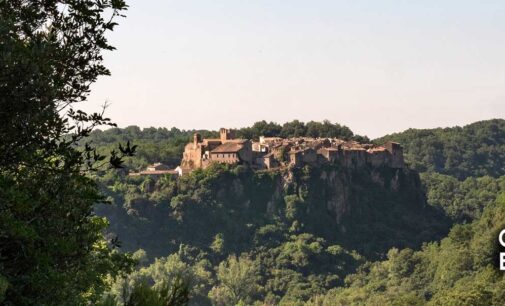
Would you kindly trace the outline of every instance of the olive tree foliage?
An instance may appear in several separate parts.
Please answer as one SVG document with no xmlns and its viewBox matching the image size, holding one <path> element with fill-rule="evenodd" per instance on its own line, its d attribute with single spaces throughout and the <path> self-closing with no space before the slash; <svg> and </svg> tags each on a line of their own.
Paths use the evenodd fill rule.
<svg viewBox="0 0 505 306">
<path fill-rule="evenodd" d="M 0 0 L 0 277 L 2 284 L 0 303 L 11 305 L 79 304 L 97 298 L 106 286 L 105 275 L 113 276 L 131 267 L 131 258 L 114 251 L 116 241 L 106 242 L 102 233 L 107 224 L 106 220 L 93 215 L 93 204 L 104 201 L 94 181 L 89 178 L 88 172 L 107 167 L 120 168 L 123 157 L 133 155 L 136 146 L 121 146 L 107 157 L 99 154 L 85 139 L 98 125 L 113 125 L 109 119 L 104 117 L 103 111 L 89 114 L 77 109 L 78 103 L 86 100 L 92 83 L 100 76 L 110 74 L 102 62 L 102 52 L 115 49 L 107 42 L 106 34 L 114 29 L 117 20 L 128 7 L 123 0 L 70 0 L 66 1 L 46 0 Z"/>
</svg>

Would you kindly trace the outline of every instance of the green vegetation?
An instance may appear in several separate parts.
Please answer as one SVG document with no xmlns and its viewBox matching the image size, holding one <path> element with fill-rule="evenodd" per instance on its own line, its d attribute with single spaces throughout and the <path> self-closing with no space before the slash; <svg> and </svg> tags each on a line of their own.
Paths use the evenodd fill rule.
<svg viewBox="0 0 505 306">
<path fill-rule="evenodd" d="M 457 222 L 469 222 L 480 217 L 483 209 L 495 201 L 498 195 L 505 191 L 505 175 L 496 179 L 487 176 L 476 178 L 470 177 L 461 182 L 453 177 L 436 173 L 423 173 L 421 177 L 427 191 L 427 199 L 429 204 L 443 210 L 447 216 Z"/>
<path fill-rule="evenodd" d="M 497 270 L 496 265 L 498 248 L 496 241 L 499 233 L 505 226 L 505 194 L 502 194 L 494 203 L 486 208 L 481 218 L 470 224 L 454 226 L 448 236 L 439 243 L 431 243 L 424 245 L 421 251 L 390 249 L 387 260 L 364 265 L 356 273 L 346 278 L 346 288 L 331 289 L 326 295 L 314 297 L 309 305 L 339 305 L 362 304 L 413 305 L 502 305 L 505 294 L 505 278 L 503 273 Z"/>
<path fill-rule="evenodd" d="M 113 50 L 104 35 L 113 30 L 126 5 L 122 0 L 95 0 L 39 1 L 10 0 L 0 2 L 0 304 L 5 305 L 86 305 L 97 303 L 109 288 L 111 280 L 132 270 L 134 262 L 130 255 L 119 252 L 117 241 L 105 239 L 104 232 L 108 225 L 107 220 L 93 213 L 94 204 L 106 202 L 90 174 L 98 169 L 121 167 L 124 157 L 133 155 L 136 148 L 128 143 L 109 153 L 108 159 L 86 142 L 86 138 L 97 125 L 114 125 L 100 113 L 88 114 L 74 108 L 75 104 L 86 99 L 90 86 L 99 76 L 108 75 L 109 71 L 102 65 L 102 50 Z M 183 304 L 184 291 L 178 290 L 180 294 L 169 302 L 173 305 Z M 166 290 L 155 291 L 152 295 L 164 296 L 165 292 L 173 292 L 174 286 Z"/>
<path fill-rule="evenodd" d="M 317 212 L 316 204 L 323 199 L 311 199 L 310 190 L 318 185 L 320 193 L 325 183 L 314 179 L 322 174 L 305 170 L 295 174 L 300 181 L 287 186 L 277 198 L 279 206 L 272 210 L 279 212 L 269 216 L 267 207 L 258 205 L 266 200 L 260 194 L 266 194 L 275 198 L 276 180 L 282 177 L 282 173 L 258 173 L 252 176 L 246 169 L 220 166 L 204 171 L 198 171 L 178 182 L 168 179 L 154 181 L 147 179 L 115 178 L 115 189 L 118 181 L 124 180 L 126 193 L 138 193 L 127 198 L 137 201 L 142 198 L 142 203 L 131 203 L 128 219 L 113 221 L 129 231 L 119 236 L 147 242 L 141 244 L 158 258 L 164 252 L 173 254 L 159 259 L 136 272 L 153 281 L 153 275 L 183 275 L 192 280 L 193 288 L 190 303 L 197 305 L 213 304 L 218 305 L 250 304 L 255 301 L 286 304 L 302 302 L 329 305 L 355 303 L 371 303 L 375 300 L 398 304 L 416 302 L 423 304 L 428 300 L 439 303 L 446 292 L 436 294 L 432 291 L 424 297 L 426 288 L 413 291 L 421 285 L 412 283 L 421 277 L 410 267 L 421 262 L 415 271 L 437 271 L 442 268 L 427 265 L 446 265 L 456 273 L 457 254 L 449 261 L 448 250 L 443 253 L 439 248 L 445 247 L 458 231 L 478 225 L 456 225 L 440 245 L 435 242 L 426 245 L 418 252 L 400 244 L 402 235 L 407 242 L 417 238 L 405 230 L 405 224 L 393 222 L 398 218 L 392 211 L 378 215 L 384 209 L 380 204 L 374 212 L 363 200 L 353 204 L 355 209 L 369 208 L 364 215 L 347 215 L 344 219 L 359 226 L 348 228 L 345 235 L 331 236 L 332 232 L 339 232 L 338 226 Z M 432 205 L 448 212 L 456 220 L 477 220 L 494 228 L 479 227 L 479 232 L 459 239 L 457 248 L 465 249 L 472 243 L 464 238 L 479 239 L 479 251 L 488 254 L 487 265 L 461 274 L 489 272 L 495 245 L 483 244 L 486 239 L 496 241 L 496 229 L 504 224 L 490 225 L 490 216 L 498 215 L 500 204 L 494 204 L 503 185 L 503 178 L 470 178 L 462 182 L 450 177 L 438 174 L 425 174 L 422 179 L 434 183 L 428 187 L 428 199 Z M 400 212 L 408 222 L 417 221 L 428 228 L 434 228 L 413 205 Z M 394 278 L 395 284 L 404 286 L 397 295 L 398 287 L 391 287 L 391 291 L 369 292 L 370 288 L 383 288 L 379 280 L 389 285 L 393 276 L 372 273 L 403 273 L 402 279 Z M 383 230 L 397 246 L 387 245 L 381 248 L 382 239 L 372 234 Z M 374 255 L 366 251 L 383 250 L 387 262 L 373 262 Z M 149 188 L 151 197 L 142 197 L 142 189 L 134 186 L 146 186 L 146 181 L 153 185 Z M 371 183 L 364 181 L 368 189 L 366 197 L 375 197 Z M 117 217 L 121 208 L 115 205 L 102 208 L 116 211 L 111 214 Z M 423 274 L 424 287 L 435 282 Z M 448 291 L 460 278 L 455 274 L 454 281 L 445 287 Z M 354 188 L 359 186 L 358 174 L 354 173 Z M 170 192 L 172 197 L 162 198 L 156 194 Z M 135 244 L 126 239 L 124 245 L 135 249 Z M 425 236 L 418 235 L 419 242 L 432 240 Z M 218 186 L 234 186 L 228 192 Z M 358 224 L 366 225 L 370 232 L 365 232 Z M 457 253 L 464 262 L 468 254 Z M 486 207 L 490 210 L 481 217 L 481 210 Z M 396 204 L 407 203 L 399 197 Z M 249 191 L 248 184 L 254 184 L 254 189 Z M 352 250 L 361 248 L 362 255 Z M 138 274 L 132 274 L 131 279 L 138 279 Z M 140 231 L 144 237 L 134 238 Z M 500 283 L 496 283 L 493 290 L 498 290 Z M 363 248 L 364 240 L 371 245 Z M 230 288 L 231 284 L 245 289 Z M 394 227 L 391 231 L 386 230 L 387 225 Z M 245 280 L 256 280 L 252 285 Z M 373 218 L 381 220 L 374 225 Z M 327 234 L 320 228 L 330 229 Z M 266 188 L 259 193 L 259 186 Z M 461 291 L 471 292 L 469 287 Z M 358 274 L 349 274 L 357 269 Z M 162 214 L 162 220 L 155 219 Z"/>
<path fill-rule="evenodd" d="M 255 123 L 250 127 L 242 128 L 237 131 L 238 136 L 249 139 L 257 139 L 261 136 L 274 137 L 282 137 L 284 138 L 305 136 L 310 137 L 335 137 L 348 140 L 352 139 L 362 142 L 369 142 L 368 138 L 362 136 L 356 135 L 346 126 L 341 125 L 337 123 L 333 124 L 327 120 L 320 122 L 311 121 L 306 123 L 296 120 L 289 122 L 287 122 L 282 125 L 272 122 L 267 122 L 263 120 Z"/>
<path fill-rule="evenodd" d="M 198 131 L 194 130 L 188 131 L 182 131 L 176 128 L 169 129 L 163 128 L 149 128 L 141 129 L 136 126 L 131 126 L 123 129 L 117 128 L 112 128 L 105 130 L 94 130 L 86 140 L 96 146 L 100 152 L 108 152 L 120 143 L 131 141 L 138 146 L 135 158 L 132 158 L 125 161 L 125 166 L 131 169 L 141 169 L 154 162 L 161 162 L 175 168 L 180 162 L 184 147 L 192 138 L 195 132 L 200 133 L 203 137 L 212 138 L 220 137 L 217 131 Z"/>
<path fill-rule="evenodd" d="M 388 140 L 400 142 L 404 148 L 406 160 L 410 167 L 421 172 L 431 171 L 453 176 L 459 179 L 470 177 L 490 176 L 495 177 L 505 175 L 505 120 L 497 119 L 478 122 L 463 127 L 428 129 L 410 129 L 403 132 L 390 135 L 375 140 L 378 144 Z"/>
<path fill-rule="evenodd" d="M 126 170 L 137 170 L 155 161 L 177 166 L 184 147 L 195 132 L 205 137 L 218 137 L 216 131 L 189 131 L 132 127 L 99 131 L 96 126 L 113 124 L 100 113 L 87 114 L 75 108 L 76 103 L 86 100 L 91 83 L 110 72 L 102 65 L 102 51 L 113 50 L 105 37 L 127 7 L 122 0 L 0 1 L 0 304 L 5 305 L 298 305 L 346 305 L 350 304 L 421 305 L 502 305 L 505 298 L 505 279 L 495 268 L 499 247 L 496 242 L 497 233 L 505 227 L 505 120 L 490 120 L 456 128 L 403 131 L 374 141 L 396 140 L 402 143 L 411 169 L 372 168 L 368 166 L 347 169 L 336 165 L 264 172 L 255 172 L 243 166 L 214 165 L 176 180 L 172 177 L 126 176 Z M 295 120 L 282 125 L 263 121 L 237 131 L 239 137 L 257 139 L 260 135 L 288 137 L 333 137 L 368 142 L 368 138 L 353 134 L 349 128 L 326 121 L 305 123 Z"/>
<path fill-rule="evenodd" d="M 183 275 L 192 286 L 190 303 L 197 305 L 233 305 L 237 303 L 250 304 L 254 302 L 285 303 L 305 301 L 334 287 L 344 285 L 343 278 L 369 259 L 383 258 L 390 248 L 420 247 L 423 242 L 440 238 L 447 231 L 448 221 L 434 209 L 423 202 L 418 174 L 387 168 L 375 169 L 369 168 L 341 169 L 337 166 L 297 169 L 275 172 L 254 172 L 241 166 L 215 165 L 205 170 L 198 170 L 176 181 L 169 176 L 156 179 L 149 177 L 132 177 L 109 173 L 100 177 L 104 190 L 113 204 L 97 206 L 97 213 L 106 216 L 111 222 L 110 233 L 120 236 L 124 250 L 145 249 L 150 262 L 123 281 L 133 288 L 140 281 L 157 284 L 166 281 L 161 276 Z M 115 297 L 123 290 L 116 290 Z"/>
<path fill-rule="evenodd" d="M 123 250 L 135 251 L 140 248 L 146 250 L 144 264 L 120 283 L 131 289 L 145 281 L 156 286 L 181 274 L 191 287 L 189 305 L 276 305 L 346 305 L 350 303 L 374 304 L 378 301 L 385 304 L 451 304 L 458 298 L 464 305 L 477 304 L 481 301 L 497 304 L 501 279 L 489 261 L 496 250 L 494 245 L 483 243 L 495 236 L 494 230 L 503 224 L 491 225 L 489 217 L 499 212 L 499 196 L 505 186 L 504 177 L 480 176 L 473 173 L 460 177 L 451 176 L 433 167 L 421 168 L 421 177 L 410 171 L 395 172 L 389 169 L 341 169 L 337 166 L 318 169 L 307 168 L 292 171 L 266 172 L 251 172 L 248 168 L 217 165 L 206 170 L 199 170 L 178 180 L 168 177 L 128 177 L 120 173 L 104 172 L 97 177 L 104 192 L 113 204 L 98 206 L 96 212 L 111 220 L 110 235 L 119 235 Z M 263 122 L 242 130 L 244 137 L 255 137 L 254 133 L 272 136 L 283 135 L 277 124 Z M 481 136 L 492 133 L 497 120 L 479 124 Z M 193 131 L 181 131 L 179 149 L 189 140 Z M 454 233 L 467 233 L 485 223 L 494 229 L 482 227 L 473 234 L 463 234 L 456 242 Z M 290 129 L 300 134 L 300 125 L 295 120 Z M 471 169 L 482 167 L 478 160 L 471 159 Z M 486 146 L 480 138 L 473 142 L 474 148 Z M 446 170 L 452 174 L 462 170 L 460 165 Z M 501 150 L 502 142 L 496 137 L 495 150 Z M 176 137 L 169 137 L 162 140 L 169 146 Z M 156 142 L 143 137 L 147 146 L 154 146 Z M 216 132 L 199 130 L 211 137 L 216 137 Z M 406 149 L 408 158 L 419 158 Z M 114 289 L 111 296 L 119 297 L 119 289 Z M 144 164 L 160 160 L 145 158 Z M 451 223 L 453 228 L 447 238 L 437 241 L 447 235 Z M 114 129 L 116 135 L 124 134 L 124 130 Z M 110 130 L 101 132 L 96 142 Z M 471 152 L 460 152 L 462 156 L 471 156 Z M 113 140 L 136 140 L 128 137 Z M 462 274 L 456 271 L 464 264 Z M 450 282 L 444 278 L 452 273 Z M 479 251 L 481 255 L 468 255 Z"/>
</svg>

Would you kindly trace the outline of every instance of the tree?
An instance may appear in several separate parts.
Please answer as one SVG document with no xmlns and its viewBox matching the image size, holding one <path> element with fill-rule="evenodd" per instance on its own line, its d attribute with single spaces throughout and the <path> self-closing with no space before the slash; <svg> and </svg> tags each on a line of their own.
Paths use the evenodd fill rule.
<svg viewBox="0 0 505 306">
<path fill-rule="evenodd" d="M 259 278 L 257 265 L 252 260 L 246 257 L 241 257 L 231 256 L 226 260 L 221 263 L 217 270 L 217 275 L 220 285 L 212 288 L 209 294 L 210 297 L 216 305 L 235 305 L 241 302 L 250 302 L 252 297 L 257 293 L 260 288 L 257 284 Z"/>
<path fill-rule="evenodd" d="M 429 171 L 453 176 L 461 180 L 473 176 L 477 177 L 487 175 L 495 178 L 505 174 L 505 120 L 501 119 L 485 120 L 461 127 L 428 129 L 410 129 L 400 133 L 391 134 L 375 140 L 376 143 L 383 143 L 387 141 L 395 141 L 401 143 L 404 148 L 406 162 L 414 169 L 422 172 Z"/>
<path fill-rule="evenodd" d="M 3 303 L 16 305 L 77 304 L 86 300 L 95 301 L 106 286 L 105 275 L 115 276 L 131 267 L 132 259 L 114 250 L 117 240 L 105 241 L 102 232 L 108 224 L 105 219 L 94 216 L 93 207 L 96 202 L 105 202 L 95 183 L 86 173 L 104 167 L 121 168 L 123 157 L 133 155 L 136 146 L 119 146 L 119 151 L 113 150 L 108 160 L 85 141 L 92 130 L 99 125 L 113 125 L 103 112 L 88 114 L 75 108 L 76 103 L 85 101 L 91 84 L 101 75 L 108 75 L 109 71 L 102 65 L 102 51 L 114 49 L 104 36 L 116 26 L 116 20 L 128 6 L 121 0 L 51 0 L 39 1 L 17 0 L 0 1 L 0 278 L 7 289 L 1 295 Z"/>
<path fill-rule="evenodd" d="M 292 120 L 294 121 L 284 123 L 282 127 L 281 134 L 281 136 L 285 138 L 305 136 L 306 134 L 306 128 L 304 123 L 299 121 L 300 120 Z"/>
<path fill-rule="evenodd" d="M 117 306 L 121 305 L 130 306 L 183 306 L 188 304 L 189 298 L 189 286 L 181 278 L 177 278 L 171 285 L 164 283 L 157 288 L 151 287 L 145 282 L 141 282 L 137 284 L 132 288 L 132 292 L 124 303 L 118 303 L 117 299 L 112 295 L 107 295 L 96 305 L 101 306 Z"/>
</svg>

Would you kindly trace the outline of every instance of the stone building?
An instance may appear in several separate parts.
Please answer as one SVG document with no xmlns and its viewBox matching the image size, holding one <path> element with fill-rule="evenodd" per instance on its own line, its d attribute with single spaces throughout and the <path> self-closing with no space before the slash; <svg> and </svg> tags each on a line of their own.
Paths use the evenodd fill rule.
<svg viewBox="0 0 505 306">
<path fill-rule="evenodd" d="M 378 147 L 374 148 L 371 148 L 367 150 L 367 162 L 373 166 L 374 167 L 379 167 L 385 164 L 390 166 L 391 162 L 391 157 L 389 152 L 387 151 L 385 147 Z"/>
<path fill-rule="evenodd" d="M 252 149 L 250 140 L 240 139 L 233 140 L 227 141 L 217 147 L 209 152 L 210 156 L 210 161 L 233 164 L 243 162 L 250 164 L 252 163 Z"/>
<path fill-rule="evenodd" d="M 321 163 L 327 162 L 331 163 L 335 163 L 339 158 L 340 154 L 342 151 L 341 146 L 336 146 L 338 147 L 325 147 L 321 148 L 317 151 L 319 156 L 321 157 L 320 160 Z"/>
<path fill-rule="evenodd" d="M 181 167 L 187 169 L 206 168 L 213 162 L 233 164 L 239 163 L 252 164 L 253 158 L 251 141 L 246 139 L 234 139 L 234 131 L 222 128 L 220 131 L 220 139 L 202 139 L 200 135 L 196 133 L 193 138 L 193 142 L 186 145 L 181 163 Z"/>
<path fill-rule="evenodd" d="M 202 139 L 198 133 L 194 135 L 193 142 L 186 145 L 181 164 L 181 168 L 188 169 L 205 168 L 213 162 L 231 164 L 245 164 L 250 166 L 254 169 L 270 169 L 282 167 L 302 167 L 306 165 L 318 166 L 324 164 L 339 164 L 345 167 L 360 167 L 364 166 L 402 168 L 404 167 L 403 150 L 400 144 L 393 142 L 388 142 L 382 146 L 371 144 L 361 144 L 355 141 L 346 141 L 335 138 L 320 138 L 300 137 L 285 139 L 278 137 L 261 137 L 256 143 L 246 139 L 235 139 L 234 130 L 221 128 L 219 139 Z"/>
<path fill-rule="evenodd" d="M 403 149 L 401 145 L 398 143 L 389 141 L 384 144 L 385 149 L 391 154 L 391 162 L 390 166 L 393 168 L 404 168 L 405 166 L 404 160 Z"/>
<path fill-rule="evenodd" d="M 344 146 L 342 152 L 342 163 L 347 167 L 360 167 L 366 164 L 367 150 L 361 147 L 355 146 L 348 147 Z"/>
<path fill-rule="evenodd" d="M 263 156 L 262 161 L 260 161 L 258 162 L 258 166 L 261 168 L 269 169 L 276 168 L 280 166 L 280 164 L 278 160 L 273 152 L 270 152 Z"/>
</svg>

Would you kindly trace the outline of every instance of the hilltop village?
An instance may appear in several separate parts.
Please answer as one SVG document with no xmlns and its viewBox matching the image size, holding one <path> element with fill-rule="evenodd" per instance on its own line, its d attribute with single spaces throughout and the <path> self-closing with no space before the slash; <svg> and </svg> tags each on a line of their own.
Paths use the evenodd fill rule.
<svg viewBox="0 0 505 306">
<path fill-rule="evenodd" d="M 149 166 L 146 170 L 137 173 L 133 173 L 129 175 L 155 175 L 170 174 L 176 176 L 180 176 L 199 168 L 204 169 L 213 163 L 240 164 L 247 165 L 256 170 L 266 170 L 287 167 L 302 167 L 306 165 L 317 166 L 330 163 L 337 163 L 347 167 L 358 166 L 369 164 L 374 167 L 386 166 L 392 168 L 404 168 L 403 150 L 399 143 L 388 142 L 381 146 L 370 144 L 361 144 L 355 141 L 347 141 L 335 138 L 320 138 L 300 137 L 296 138 L 260 137 L 258 141 L 254 141 L 247 139 L 236 139 L 233 130 L 222 128 L 220 132 L 220 138 L 202 139 L 199 133 L 194 134 L 193 141 L 186 145 L 184 151 L 180 166 L 175 169 L 170 169 L 165 165 L 158 163 Z"/>
<path fill-rule="evenodd" d="M 180 166 L 175 169 L 170 169 L 165 165 L 158 163 L 149 166 L 146 170 L 129 174 L 133 176 L 142 175 L 157 175 L 170 174 L 176 176 L 180 176 L 199 168 L 204 169 L 213 163 L 240 164 L 246 165 L 256 170 L 266 170 L 284 167 L 302 167 L 306 165 L 314 166 L 337 163 L 346 167 L 361 166 L 368 164 L 374 167 L 402 168 L 405 166 L 403 158 L 403 148 L 397 142 L 387 142 L 381 146 L 370 144 L 361 144 L 355 141 L 347 141 L 336 138 L 322 138 L 300 137 L 293 138 L 265 137 L 261 136 L 257 142 L 249 139 L 237 139 L 233 130 L 221 128 L 219 132 L 220 138 L 203 139 L 197 132 L 193 136 L 193 141 L 185 146 Z"/>
<path fill-rule="evenodd" d="M 245 139 L 236 139 L 232 130 L 221 128 L 219 139 L 202 139 L 198 133 L 194 135 L 193 142 L 186 144 L 180 168 L 185 169 L 207 168 L 211 163 L 246 164 L 255 169 L 271 169 L 288 166 L 301 167 L 305 165 L 317 166 L 326 163 L 340 163 L 347 166 L 370 164 L 377 167 L 384 166 L 395 168 L 404 168 L 403 149 L 398 143 L 389 142 L 381 146 L 369 144 L 360 144 L 354 141 L 346 141 L 334 138 L 313 138 L 305 137 L 284 139 L 277 137 L 260 137 L 258 142 Z"/>
</svg>

